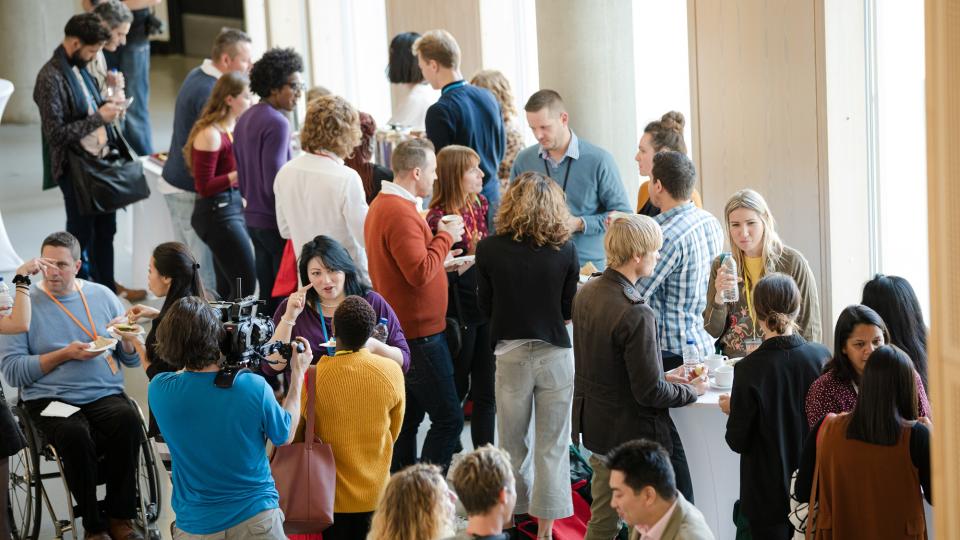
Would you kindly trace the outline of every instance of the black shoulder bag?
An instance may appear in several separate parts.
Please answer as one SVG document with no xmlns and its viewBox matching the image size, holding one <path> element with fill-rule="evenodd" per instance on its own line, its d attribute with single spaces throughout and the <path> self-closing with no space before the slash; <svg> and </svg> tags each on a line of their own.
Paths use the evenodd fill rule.
<svg viewBox="0 0 960 540">
<path fill-rule="evenodd" d="M 86 216 L 112 213 L 131 204 L 149 197 L 150 191 L 145 177 L 142 163 L 113 123 L 106 126 L 108 133 L 108 154 L 104 157 L 94 156 L 77 144 L 70 145 L 67 149 L 69 175 L 76 195 L 78 209 L 81 214 Z"/>
</svg>

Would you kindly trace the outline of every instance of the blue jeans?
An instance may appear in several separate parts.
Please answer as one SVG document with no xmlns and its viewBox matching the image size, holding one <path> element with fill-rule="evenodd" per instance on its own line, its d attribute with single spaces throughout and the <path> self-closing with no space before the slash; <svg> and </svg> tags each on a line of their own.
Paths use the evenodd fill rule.
<svg viewBox="0 0 960 540">
<path fill-rule="evenodd" d="M 175 240 L 187 246 L 200 266 L 199 271 L 205 290 L 216 290 L 216 277 L 212 254 L 209 247 L 199 237 L 191 224 L 191 218 L 198 195 L 192 192 L 163 194 L 170 216 Z"/>
<path fill-rule="evenodd" d="M 139 43 L 132 43 L 119 47 L 116 52 L 103 51 L 110 69 L 118 69 L 125 77 L 125 93 L 128 98 L 133 97 L 134 101 L 126 111 L 123 122 L 123 135 L 130 144 L 134 151 L 141 155 L 150 155 L 153 150 L 152 135 L 148 109 L 149 101 L 150 46 L 149 41 Z"/>
<path fill-rule="evenodd" d="M 407 340 L 410 350 L 411 361 L 409 370 L 405 375 L 406 410 L 399 437 L 395 443 L 391 471 L 397 471 L 417 462 L 417 434 L 425 414 L 429 415 L 431 424 L 420 457 L 420 461 L 432 463 L 447 469 L 463 428 L 464 420 L 454 380 L 453 365 L 446 339 L 443 333 Z"/>
<path fill-rule="evenodd" d="M 491 178 L 483 185 L 481 193 L 488 201 L 489 205 L 487 219 L 488 230 L 493 231 L 494 218 L 499 207 L 500 199 L 500 192 L 499 179 L 495 177 Z"/>
</svg>

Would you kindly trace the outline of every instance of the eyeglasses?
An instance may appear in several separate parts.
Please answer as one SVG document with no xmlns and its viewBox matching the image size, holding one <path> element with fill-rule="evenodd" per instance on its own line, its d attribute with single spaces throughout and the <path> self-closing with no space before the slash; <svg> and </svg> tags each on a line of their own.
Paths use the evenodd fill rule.
<svg viewBox="0 0 960 540">
<path fill-rule="evenodd" d="M 287 82 L 284 86 L 289 86 L 293 91 L 298 92 L 302 92 L 307 88 L 303 82 Z"/>
</svg>

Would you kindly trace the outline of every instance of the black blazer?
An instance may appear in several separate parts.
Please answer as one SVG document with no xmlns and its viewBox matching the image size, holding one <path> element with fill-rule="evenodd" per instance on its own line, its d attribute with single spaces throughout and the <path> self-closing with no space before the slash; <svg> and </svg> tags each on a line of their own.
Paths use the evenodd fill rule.
<svg viewBox="0 0 960 540">
<path fill-rule="evenodd" d="M 564 322 L 571 319 L 572 304 L 579 278 L 579 264 L 575 246 L 570 240 L 558 249 L 547 246 L 538 247 L 529 242 L 515 242 L 510 235 L 500 234 L 485 238 L 478 243 L 476 253 L 478 300 L 480 312 L 491 320 L 491 341 L 494 346 L 498 340 L 538 339 L 559 347 L 570 348 L 571 344 Z"/>
<path fill-rule="evenodd" d="M 755 351 L 736 364 L 725 438 L 730 448 L 741 455 L 740 478 L 740 497 L 742 510 L 750 521 L 759 524 L 771 524 L 786 521 L 789 511 L 788 497 L 791 473 L 798 467 L 805 436 L 808 432 L 804 407 L 806 394 L 810 386 L 819 376 L 825 363 L 832 355 L 822 344 L 806 342 L 799 334 L 768 339 Z"/>
<path fill-rule="evenodd" d="M 606 453 L 618 444 L 634 439 L 645 438 L 657 441 L 671 453 L 673 449 L 672 432 L 674 428 L 669 412 L 669 407 L 681 407 L 697 400 L 697 395 L 692 385 L 668 383 L 664 377 L 655 316 L 653 310 L 640 299 L 638 292 L 634 298 L 627 297 L 624 287 L 632 285 L 625 276 L 608 267 L 601 276 L 593 278 L 581 288 L 574 301 L 573 312 L 575 379 L 572 421 L 573 434 L 582 433 L 584 446 L 595 453 Z"/>
</svg>

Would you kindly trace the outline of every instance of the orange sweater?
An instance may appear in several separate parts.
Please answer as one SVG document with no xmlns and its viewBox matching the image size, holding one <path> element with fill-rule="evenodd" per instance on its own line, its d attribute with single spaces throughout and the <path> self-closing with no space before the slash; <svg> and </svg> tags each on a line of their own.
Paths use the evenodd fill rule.
<svg viewBox="0 0 960 540">
<path fill-rule="evenodd" d="M 413 202 L 396 195 L 381 192 L 371 204 L 365 221 L 364 232 L 369 271 L 374 289 L 384 297 L 396 313 L 407 340 L 430 336 L 444 331 L 447 306 L 447 280 L 443 262 L 452 245 L 452 238 L 444 232 L 433 235 Z"/>
<path fill-rule="evenodd" d="M 319 440 L 331 445 L 336 465 L 336 490 L 334 511 L 340 513 L 370 512 L 375 509 L 378 500 L 389 479 L 393 448 L 402 424 L 405 408 L 404 380 L 402 370 L 396 362 L 371 353 L 365 348 L 357 352 L 322 358 L 316 366 L 316 404 L 315 434 Z M 301 416 L 304 416 L 307 398 L 301 399 Z M 301 419 L 301 428 L 307 422 Z"/>
</svg>

